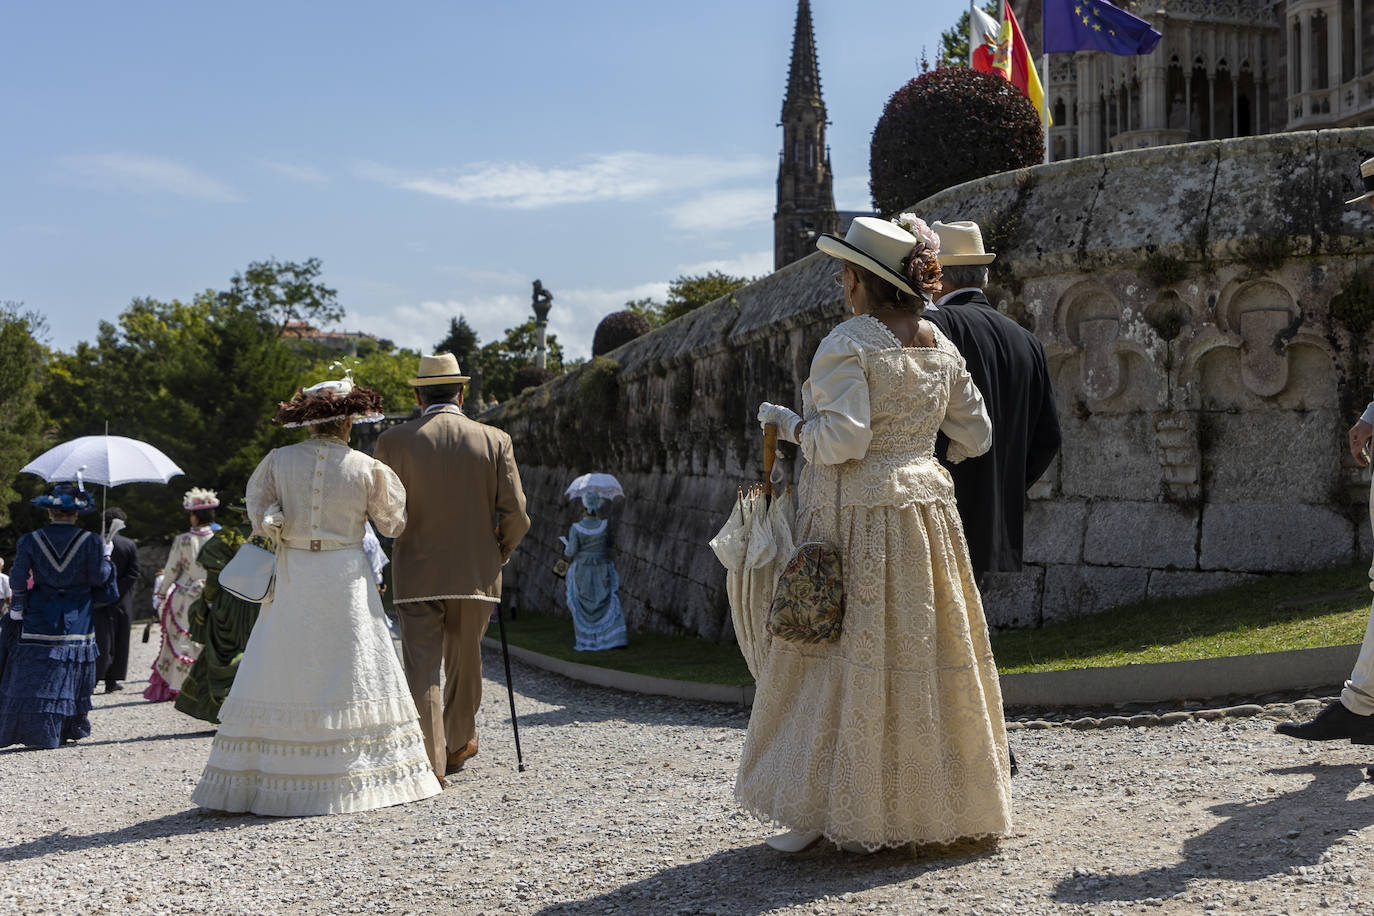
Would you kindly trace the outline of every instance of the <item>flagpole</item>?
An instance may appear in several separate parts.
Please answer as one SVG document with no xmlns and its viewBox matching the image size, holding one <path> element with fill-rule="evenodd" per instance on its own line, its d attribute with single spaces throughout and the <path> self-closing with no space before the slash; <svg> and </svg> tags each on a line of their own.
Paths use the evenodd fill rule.
<svg viewBox="0 0 1374 916">
<path fill-rule="evenodd" d="M 1042 125 L 1044 137 L 1044 161 L 1047 165 L 1050 161 L 1050 132 L 1049 99 L 1050 78 L 1049 71 L 1049 54 L 1042 52 L 1041 62 L 1042 88 Z"/>
<path fill-rule="evenodd" d="M 974 55 L 977 45 L 973 42 L 974 27 L 976 22 L 975 9 L 975 4 L 976 0 L 969 0 L 969 54 L 968 65 L 971 70 L 974 66 Z"/>
</svg>

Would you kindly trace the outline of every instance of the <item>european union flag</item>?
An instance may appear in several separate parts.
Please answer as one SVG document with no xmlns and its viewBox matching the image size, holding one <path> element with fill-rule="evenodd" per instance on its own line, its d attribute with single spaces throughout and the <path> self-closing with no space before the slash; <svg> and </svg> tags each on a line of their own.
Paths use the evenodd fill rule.
<svg viewBox="0 0 1374 916">
<path fill-rule="evenodd" d="M 1069 52 L 1080 50 L 1098 50 L 1120 55 L 1150 54 L 1161 39 L 1161 33 L 1155 30 L 1145 21 L 1103 0 L 1044 0 L 1043 13 L 1044 53 Z"/>
</svg>

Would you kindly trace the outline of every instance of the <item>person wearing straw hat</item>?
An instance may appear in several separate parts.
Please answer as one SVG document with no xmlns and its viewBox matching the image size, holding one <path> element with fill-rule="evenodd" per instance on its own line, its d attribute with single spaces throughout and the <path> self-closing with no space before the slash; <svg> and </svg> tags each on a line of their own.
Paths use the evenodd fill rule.
<svg viewBox="0 0 1374 916">
<path fill-rule="evenodd" d="M 207 809 L 284 816 L 357 812 L 424 799 L 443 791 L 428 762 L 416 712 L 395 651 L 362 542 L 364 522 L 369 517 L 384 536 L 398 535 L 406 526 L 405 490 L 391 469 L 348 444 L 352 423 L 381 421 L 382 396 L 347 377 L 310 386 L 283 404 L 273 420 L 285 428 L 308 428 L 310 439 L 270 451 L 249 478 L 245 499 L 254 534 L 270 538 L 276 549 L 275 580 L 251 629 L 228 694 L 217 711 L 220 725 L 192 801 Z"/>
<path fill-rule="evenodd" d="M 939 239 L 923 221 L 904 213 L 902 225 L 868 216 L 854 219 L 844 238 L 824 234 L 816 246 L 839 261 L 838 281 L 853 317 L 837 325 L 819 345 L 802 389 L 802 415 L 766 401 L 758 410 L 760 423 L 777 425 L 779 437 L 798 444 L 806 462 L 798 488 L 798 541 L 832 544 L 841 561 L 844 608 L 838 641 L 812 644 L 759 633 L 755 638 L 767 645 L 735 787 L 736 800 L 761 820 L 790 829 L 766 842 L 777 850 L 795 853 L 824 836 L 848 851 L 1002 836 L 1011 828 L 1009 760 L 998 677 L 948 473 L 933 457 L 937 430 L 951 439 L 950 458 L 981 454 L 991 445 L 992 428 L 959 352 L 921 313 L 940 282 Z"/>
<path fill-rule="evenodd" d="M 1061 447 L 1061 435 L 1049 370 L 1043 346 L 1034 335 L 991 305 L 983 292 L 988 282 L 988 267 L 997 254 L 985 251 L 980 228 L 974 221 L 936 222 L 931 227 L 940 239 L 939 259 L 942 272 L 940 296 L 926 317 L 957 347 L 982 395 L 995 431 L 990 451 L 958 464 L 945 462 L 954 481 L 957 502 L 976 578 L 982 586 L 986 572 L 1019 571 L 1022 565 L 1025 493 L 1048 468 Z M 944 456 L 944 441 L 937 446 L 937 455 Z"/>
<path fill-rule="evenodd" d="M 0 748 L 17 743 L 36 748 L 55 748 L 65 741 L 87 738 L 91 732 L 89 717 L 98 653 L 92 617 L 92 605 L 117 600 L 116 569 L 110 560 L 111 544 L 76 526 L 77 515 L 95 512 L 95 502 L 79 484 L 57 483 L 30 503 L 48 511 L 50 524 L 20 537 L 12 570 L 12 604 L 4 620 L 0 642 Z"/>
<path fill-rule="evenodd" d="M 1353 744 L 1374 745 L 1374 606 L 1371 606 L 1370 616 L 1357 661 L 1337 701 L 1328 705 L 1312 719 L 1302 722 L 1292 720 L 1279 723 L 1275 729 L 1278 733 L 1305 740 L 1350 740 Z M 1356 464 L 1362 468 L 1369 464 L 1369 445 L 1374 434 L 1374 402 L 1370 402 L 1361 417 L 1348 431 L 1348 448 Z M 1368 158 L 1360 164 L 1360 175 L 1364 193 L 1347 201 L 1347 206 L 1366 202 L 1374 210 L 1374 158 Z M 1370 522 L 1374 525 L 1374 491 L 1370 491 Z M 1374 565 L 1370 565 L 1371 589 L 1374 589 Z"/>
<path fill-rule="evenodd" d="M 411 381 L 422 416 L 382 433 L 374 455 L 397 473 L 406 488 L 409 523 L 393 544 L 393 603 L 400 620 L 404 666 L 434 770 L 441 778 L 457 771 L 479 748 L 476 720 L 482 691 L 481 640 L 501 592 L 501 569 L 531 526 L 509 434 L 470 419 L 461 411 L 467 379 L 451 352 L 421 357 L 417 374 Z"/>
<path fill-rule="evenodd" d="M 190 608 L 200 598 L 207 573 L 197 560 L 201 549 L 214 536 L 215 509 L 220 505 L 215 491 L 196 487 L 184 493 L 183 506 L 189 514 L 191 528 L 174 539 L 164 566 L 164 575 L 158 592 L 159 614 L 162 636 L 158 655 L 154 662 L 148 686 L 142 694 L 151 702 L 163 702 L 175 699 L 201 648 L 190 633 Z"/>
</svg>

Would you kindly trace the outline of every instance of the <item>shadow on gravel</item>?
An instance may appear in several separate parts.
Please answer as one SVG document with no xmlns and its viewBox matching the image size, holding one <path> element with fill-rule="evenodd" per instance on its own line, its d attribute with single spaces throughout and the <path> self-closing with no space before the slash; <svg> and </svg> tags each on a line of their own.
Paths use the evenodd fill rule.
<svg viewBox="0 0 1374 916">
<path fill-rule="evenodd" d="M 10 846 L 0 846 L 0 861 L 5 863 L 45 856 L 60 852 L 80 852 L 170 837 L 188 836 L 230 830 L 265 819 L 251 815 L 206 814 L 199 807 L 186 810 L 102 833 L 79 835 L 60 831 Z"/>
<path fill-rule="evenodd" d="M 721 851 L 702 861 L 671 867 L 645 879 L 585 900 L 556 903 L 536 912 L 541 916 L 566 916 L 620 912 L 634 913 L 677 914 L 724 914 L 749 916 L 849 893 L 859 893 L 881 887 L 916 882 L 942 871 L 996 852 L 995 843 L 930 851 L 916 857 L 909 849 L 891 850 L 863 856 L 845 854 L 824 841 L 801 855 L 780 854 L 763 844 Z"/>
<path fill-rule="evenodd" d="M 99 741 L 83 740 L 79 742 L 82 747 L 90 747 L 104 745 L 113 745 L 142 742 L 212 737 L 218 732 L 214 729 L 202 731 L 148 735 L 121 739 L 115 739 Z"/>
<path fill-rule="evenodd" d="M 1051 896 L 1060 902 L 1079 904 L 1168 898 L 1182 892 L 1194 880 L 1258 881 L 1300 866 L 1318 865 L 1324 852 L 1339 839 L 1374 824 L 1374 792 L 1352 800 L 1349 796 L 1365 782 L 1363 765 L 1331 765 L 1316 763 L 1305 766 L 1263 771 L 1276 776 L 1310 774 L 1313 778 L 1302 789 L 1251 802 L 1218 804 L 1209 810 L 1225 819 L 1208 830 L 1183 842 L 1183 860 L 1175 865 L 1152 868 L 1133 874 L 1093 874 L 1062 879 Z"/>
</svg>

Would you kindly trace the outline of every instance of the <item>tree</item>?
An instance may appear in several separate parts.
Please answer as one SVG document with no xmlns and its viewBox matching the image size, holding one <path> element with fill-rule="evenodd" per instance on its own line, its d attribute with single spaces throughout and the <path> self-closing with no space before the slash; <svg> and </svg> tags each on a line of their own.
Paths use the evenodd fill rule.
<svg viewBox="0 0 1374 916">
<path fill-rule="evenodd" d="M 671 321 L 717 299 L 727 295 L 752 282 L 751 278 L 735 277 L 716 270 L 706 274 L 693 276 L 683 275 L 670 282 L 667 298 L 663 311 L 663 323 Z"/>
<path fill-rule="evenodd" d="M 414 390 L 409 381 L 413 376 L 421 354 L 413 350 L 383 351 L 379 347 L 356 357 L 341 356 L 337 351 L 319 351 L 297 377 L 297 387 L 306 387 L 323 380 L 341 378 L 345 370 L 350 371 L 355 383 L 376 389 L 383 396 L 384 410 L 388 413 L 408 413 L 415 407 Z"/>
<path fill-rule="evenodd" d="M 949 67 L 968 66 L 970 58 L 969 36 L 970 30 L 970 13 L 965 9 L 955 25 L 941 33 L 940 52 L 937 61 L 937 67 Z M 1002 7 L 1001 0 L 988 0 L 982 5 L 983 11 L 1000 20 Z"/>
<path fill-rule="evenodd" d="M 341 320 L 346 311 L 337 303 L 337 292 L 319 281 L 321 260 L 312 257 L 301 263 L 279 262 L 274 258 L 259 262 L 252 262 L 244 272 L 233 275 L 229 290 L 218 295 L 227 306 L 247 309 L 274 323 L 281 334 L 291 322 L 303 321 L 319 328 Z"/>
<path fill-rule="evenodd" d="M 491 342 L 480 348 L 474 356 L 474 364 L 481 380 L 480 395 L 503 401 L 514 395 L 513 384 L 516 370 L 535 363 L 537 344 L 536 320 L 532 317 L 521 325 L 508 329 L 503 339 Z M 546 337 L 546 368 L 560 374 L 563 367 L 563 351 L 554 334 L 550 333 Z"/>
<path fill-rule="evenodd" d="M 943 67 L 917 77 L 892 94 L 874 131 L 871 144 L 870 187 L 875 209 L 886 214 L 896 213 L 943 189 L 995 173 L 1035 165 L 1043 158 L 1043 133 L 1039 114 L 1020 90 L 999 76 L 978 72 L 965 67 Z"/>
<path fill-rule="evenodd" d="M 45 331 L 45 322 L 36 313 L 23 311 L 21 303 L 3 302 L 0 306 L 0 529 L 11 525 L 10 506 L 22 497 L 14 487 L 21 468 L 44 450 L 43 415 L 38 405 L 41 377 L 45 370 L 46 352 L 39 339 Z"/>
<path fill-rule="evenodd" d="M 477 333 L 461 314 L 451 319 L 447 336 L 435 345 L 434 353 L 448 352 L 453 354 L 458 361 L 460 368 L 466 368 L 472 363 L 474 355 L 479 347 L 479 339 Z"/>
<path fill-rule="evenodd" d="M 661 326 L 664 320 L 663 316 L 664 304 L 656 301 L 650 297 L 645 297 L 640 299 L 630 300 L 625 303 L 624 311 L 636 314 L 644 318 L 649 324 L 651 329 Z"/>
<path fill-rule="evenodd" d="M 612 313 L 603 318 L 595 330 L 591 355 L 595 357 L 611 351 L 628 342 L 652 330 L 650 322 L 641 314 L 629 309 Z"/>
</svg>

